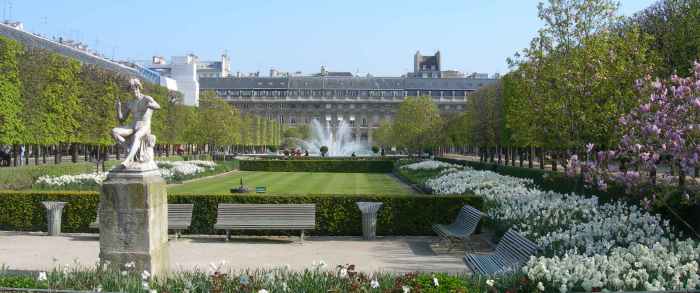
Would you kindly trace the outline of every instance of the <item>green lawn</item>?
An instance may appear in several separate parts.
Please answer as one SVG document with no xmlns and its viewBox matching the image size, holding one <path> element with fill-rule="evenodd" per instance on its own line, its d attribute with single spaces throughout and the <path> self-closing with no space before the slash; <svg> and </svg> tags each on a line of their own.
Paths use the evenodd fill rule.
<svg viewBox="0 0 700 293">
<path fill-rule="evenodd" d="M 388 174 L 366 173 L 334 173 L 312 172 L 274 172 L 240 171 L 229 175 L 210 178 L 179 185 L 174 185 L 168 188 L 169 193 L 199 193 L 203 194 L 222 193 L 229 193 L 230 189 L 239 185 L 241 176 L 243 176 L 244 184 L 254 192 L 255 186 L 265 186 L 268 193 L 306 194 L 412 194 L 413 190 Z"/>
</svg>

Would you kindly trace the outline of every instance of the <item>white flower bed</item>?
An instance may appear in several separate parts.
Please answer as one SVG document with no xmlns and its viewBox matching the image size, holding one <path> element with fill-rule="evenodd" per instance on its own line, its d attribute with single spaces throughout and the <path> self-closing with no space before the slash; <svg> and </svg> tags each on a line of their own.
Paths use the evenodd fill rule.
<svg viewBox="0 0 700 293">
<path fill-rule="evenodd" d="M 105 180 L 107 172 L 102 172 L 100 173 L 89 173 L 74 175 L 50 176 L 46 175 L 40 176 L 35 183 L 43 186 L 56 187 L 63 187 L 77 185 L 99 185 Z"/>
<path fill-rule="evenodd" d="M 159 168 L 159 172 L 164 179 L 169 180 L 193 176 L 197 174 L 211 170 L 216 167 L 216 163 L 212 161 L 204 161 L 195 160 L 191 161 L 156 161 Z M 40 186 L 52 188 L 60 188 L 70 186 L 99 186 L 106 178 L 107 173 L 87 173 L 75 175 L 49 176 L 40 176 L 35 183 Z"/>
<path fill-rule="evenodd" d="M 427 161 L 423 161 L 416 163 L 401 166 L 401 168 L 412 170 L 433 170 L 445 168 L 461 168 L 461 166 L 444 162 L 432 160 L 425 160 Z"/>
<path fill-rule="evenodd" d="M 612 291 L 635 289 L 641 289 L 649 291 L 658 291 L 688 289 L 694 289 L 698 287 L 699 280 L 697 259 L 700 255 L 700 246 L 691 240 L 673 242 L 670 246 L 657 243 L 650 246 L 635 244 L 628 247 L 618 247 L 611 250 L 610 254 L 589 256 L 569 254 L 563 256 L 549 258 L 545 257 L 533 258 L 525 266 L 524 271 L 530 279 L 535 280 L 547 281 L 550 288 L 555 288 L 562 292 L 569 292 L 579 286 L 589 292 L 594 288 L 603 288 Z"/>
<path fill-rule="evenodd" d="M 529 180 L 500 175 L 495 172 L 466 169 L 445 174 L 426 181 L 426 185 L 437 194 L 459 194 L 471 191 L 484 198 L 488 207 L 486 212 L 496 224 L 507 226 L 513 225 L 526 236 L 540 245 L 550 257 L 533 258 L 524 269 L 531 280 L 544 282 L 566 291 L 580 287 L 586 289 L 597 288 L 613 290 L 626 289 L 678 289 L 688 287 L 695 288 L 698 284 L 697 259 L 700 254 L 700 246 L 691 240 L 685 241 L 677 240 L 668 222 L 637 207 L 618 202 L 601 204 L 596 197 L 586 197 L 574 194 L 564 194 L 539 190 Z"/>
<path fill-rule="evenodd" d="M 191 160 L 193 161 L 158 161 L 157 163 L 162 177 L 166 179 L 166 180 L 171 179 L 187 177 L 195 175 L 215 168 L 216 164 L 215 162 L 211 161 Z"/>
</svg>

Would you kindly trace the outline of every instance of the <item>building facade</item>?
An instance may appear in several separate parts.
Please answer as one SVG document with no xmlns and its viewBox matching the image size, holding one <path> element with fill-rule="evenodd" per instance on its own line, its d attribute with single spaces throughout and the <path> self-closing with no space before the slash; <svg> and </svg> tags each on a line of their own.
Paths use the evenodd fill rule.
<svg viewBox="0 0 700 293">
<path fill-rule="evenodd" d="M 200 90 L 204 91 L 209 90 L 213 91 L 220 97 L 237 107 L 243 113 L 250 113 L 273 120 L 288 126 L 308 124 L 314 119 L 331 127 L 337 127 L 342 120 L 348 123 L 353 130 L 353 138 L 372 144 L 372 133 L 383 119 L 392 119 L 398 110 L 399 106 L 407 97 L 418 96 L 431 96 L 442 113 L 458 113 L 464 110 L 469 95 L 481 87 L 496 81 L 492 78 L 437 77 L 416 72 L 400 77 L 359 77 L 346 74 L 329 72 L 322 69 L 321 73 L 309 76 L 255 77 L 200 78 Z M 431 72 L 439 72 L 439 54 L 438 67 L 429 67 Z"/>
<path fill-rule="evenodd" d="M 184 100 L 182 101 L 184 105 L 193 106 L 199 106 L 199 96 L 200 88 L 197 73 L 197 57 L 193 55 L 187 55 L 185 56 L 173 56 L 170 63 L 167 63 L 163 57 L 155 56 L 153 58 L 151 64 L 146 66 L 149 70 L 157 72 L 162 76 L 165 76 L 176 81 L 178 91 L 179 91 L 183 94 Z"/>
</svg>

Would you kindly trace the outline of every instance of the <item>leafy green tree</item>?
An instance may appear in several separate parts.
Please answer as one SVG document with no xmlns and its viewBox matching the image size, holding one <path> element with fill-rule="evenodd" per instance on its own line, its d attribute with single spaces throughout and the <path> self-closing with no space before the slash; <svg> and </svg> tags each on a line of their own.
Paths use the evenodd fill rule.
<svg viewBox="0 0 700 293">
<path fill-rule="evenodd" d="M 240 137 L 238 130 L 240 126 L 240 117 L 237 109 L 233 107 L 224 100 L 214 97 L 213 93 L 209 92 L 204 92 L 200 97 L 200 103 L 198 111 L 198 128 L 201 133 L 201 139 L 213 149 L 217 146 L 228 145 L 232 145 L 240 141 Z"/>
<path fill-rule="evenodd" d="M 380 121 L 379 126 L 375 129 L 373 133 L 373 138 L 375 142 L 383 146 L 391 146 L 396 144 L 392 127 L 393 122 L 387 119 L 383 119 L 385 120 Z"/>
<path fill-rule="evenodd" d="M 21 45 L 11 40 L 4 37 L 0 37 L 0 145 L 7 144 L 18 144 L 23 142 L 24 126 L 21 117 L 23 105 L 22 97 L 20 92 L 21 88 L 21 82 L 19 77 L 18 58 L 22 49 Z"/>
<path fill-rule="evenodd" d="M 639 26 L 642 32 L 652 36 L 651 49 L 657 53 L 660 59 L 655 69 L 656 77 L 665 78 L 675 73 L 681 76 L 687 76 L 693 73 L 690 69 L 694 61 L 700 58 L 700 1 L 694 0 L 662 0 L 636 14 L 625 22 L 625 26 Z"/>
<path fill-rule="evenodd" d="M 394 121 L 392 128 L 397 144 L 410 150 L 415 151 L 424 150 L 435 146 L 435 140 L 438 134 L 434 130 L 441 126 L 442 120 L 437 105 L 433 102 L 431 97 L 409 97 L 403 102 L 402 102 L 396 115 Z"/>
<path fill-rule="evenodd" d="M 80 89 L 80 84 L 78 76 L 81 66 L 78 62 L 53 53 L 49 53 L 39 49 L 27 49 L 20 59 L 20 77 L 22 81 L 22 95 L 25 106 L 22 115 L 27 131 L 25 138 L 25 143 L 49 145 L 54 144 L 60 147 L 60 143 L 71 143 L 79 141 L 78 129 L 79 125 L 78 117 L 81 113 L 82 106 L 79 99 Z"/>
</svg>

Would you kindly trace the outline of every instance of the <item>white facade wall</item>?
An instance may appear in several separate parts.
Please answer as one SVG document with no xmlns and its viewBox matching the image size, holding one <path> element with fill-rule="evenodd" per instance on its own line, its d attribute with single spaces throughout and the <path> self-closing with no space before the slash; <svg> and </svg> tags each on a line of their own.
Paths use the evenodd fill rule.
<svg viewBox="0 0 700 293">
<path fill-rule="evenodd" d="M 199 84 L 197 76 L 197 70 L 196 59 L 192 56 L 173 56 L 171 60 L 171 77 L 177 81 L 179 91 L 183 92 L 184 98 L 184 104 L 191 106 L 199 106 Z"/>
<path fill-rule="evenodd" d="M 172 56 L 170 64 L 151 64 L 149 68 L 160 71 L 167 72 L 168 78 L 172 79 L 176 85 L 177 90 L 183 94 L 183 104 L 190 106 L 199 106 L 199 83 L 197 73 L 197 59 L 193 56 L 189 55 L 187 56 Z"/>
</svg>

